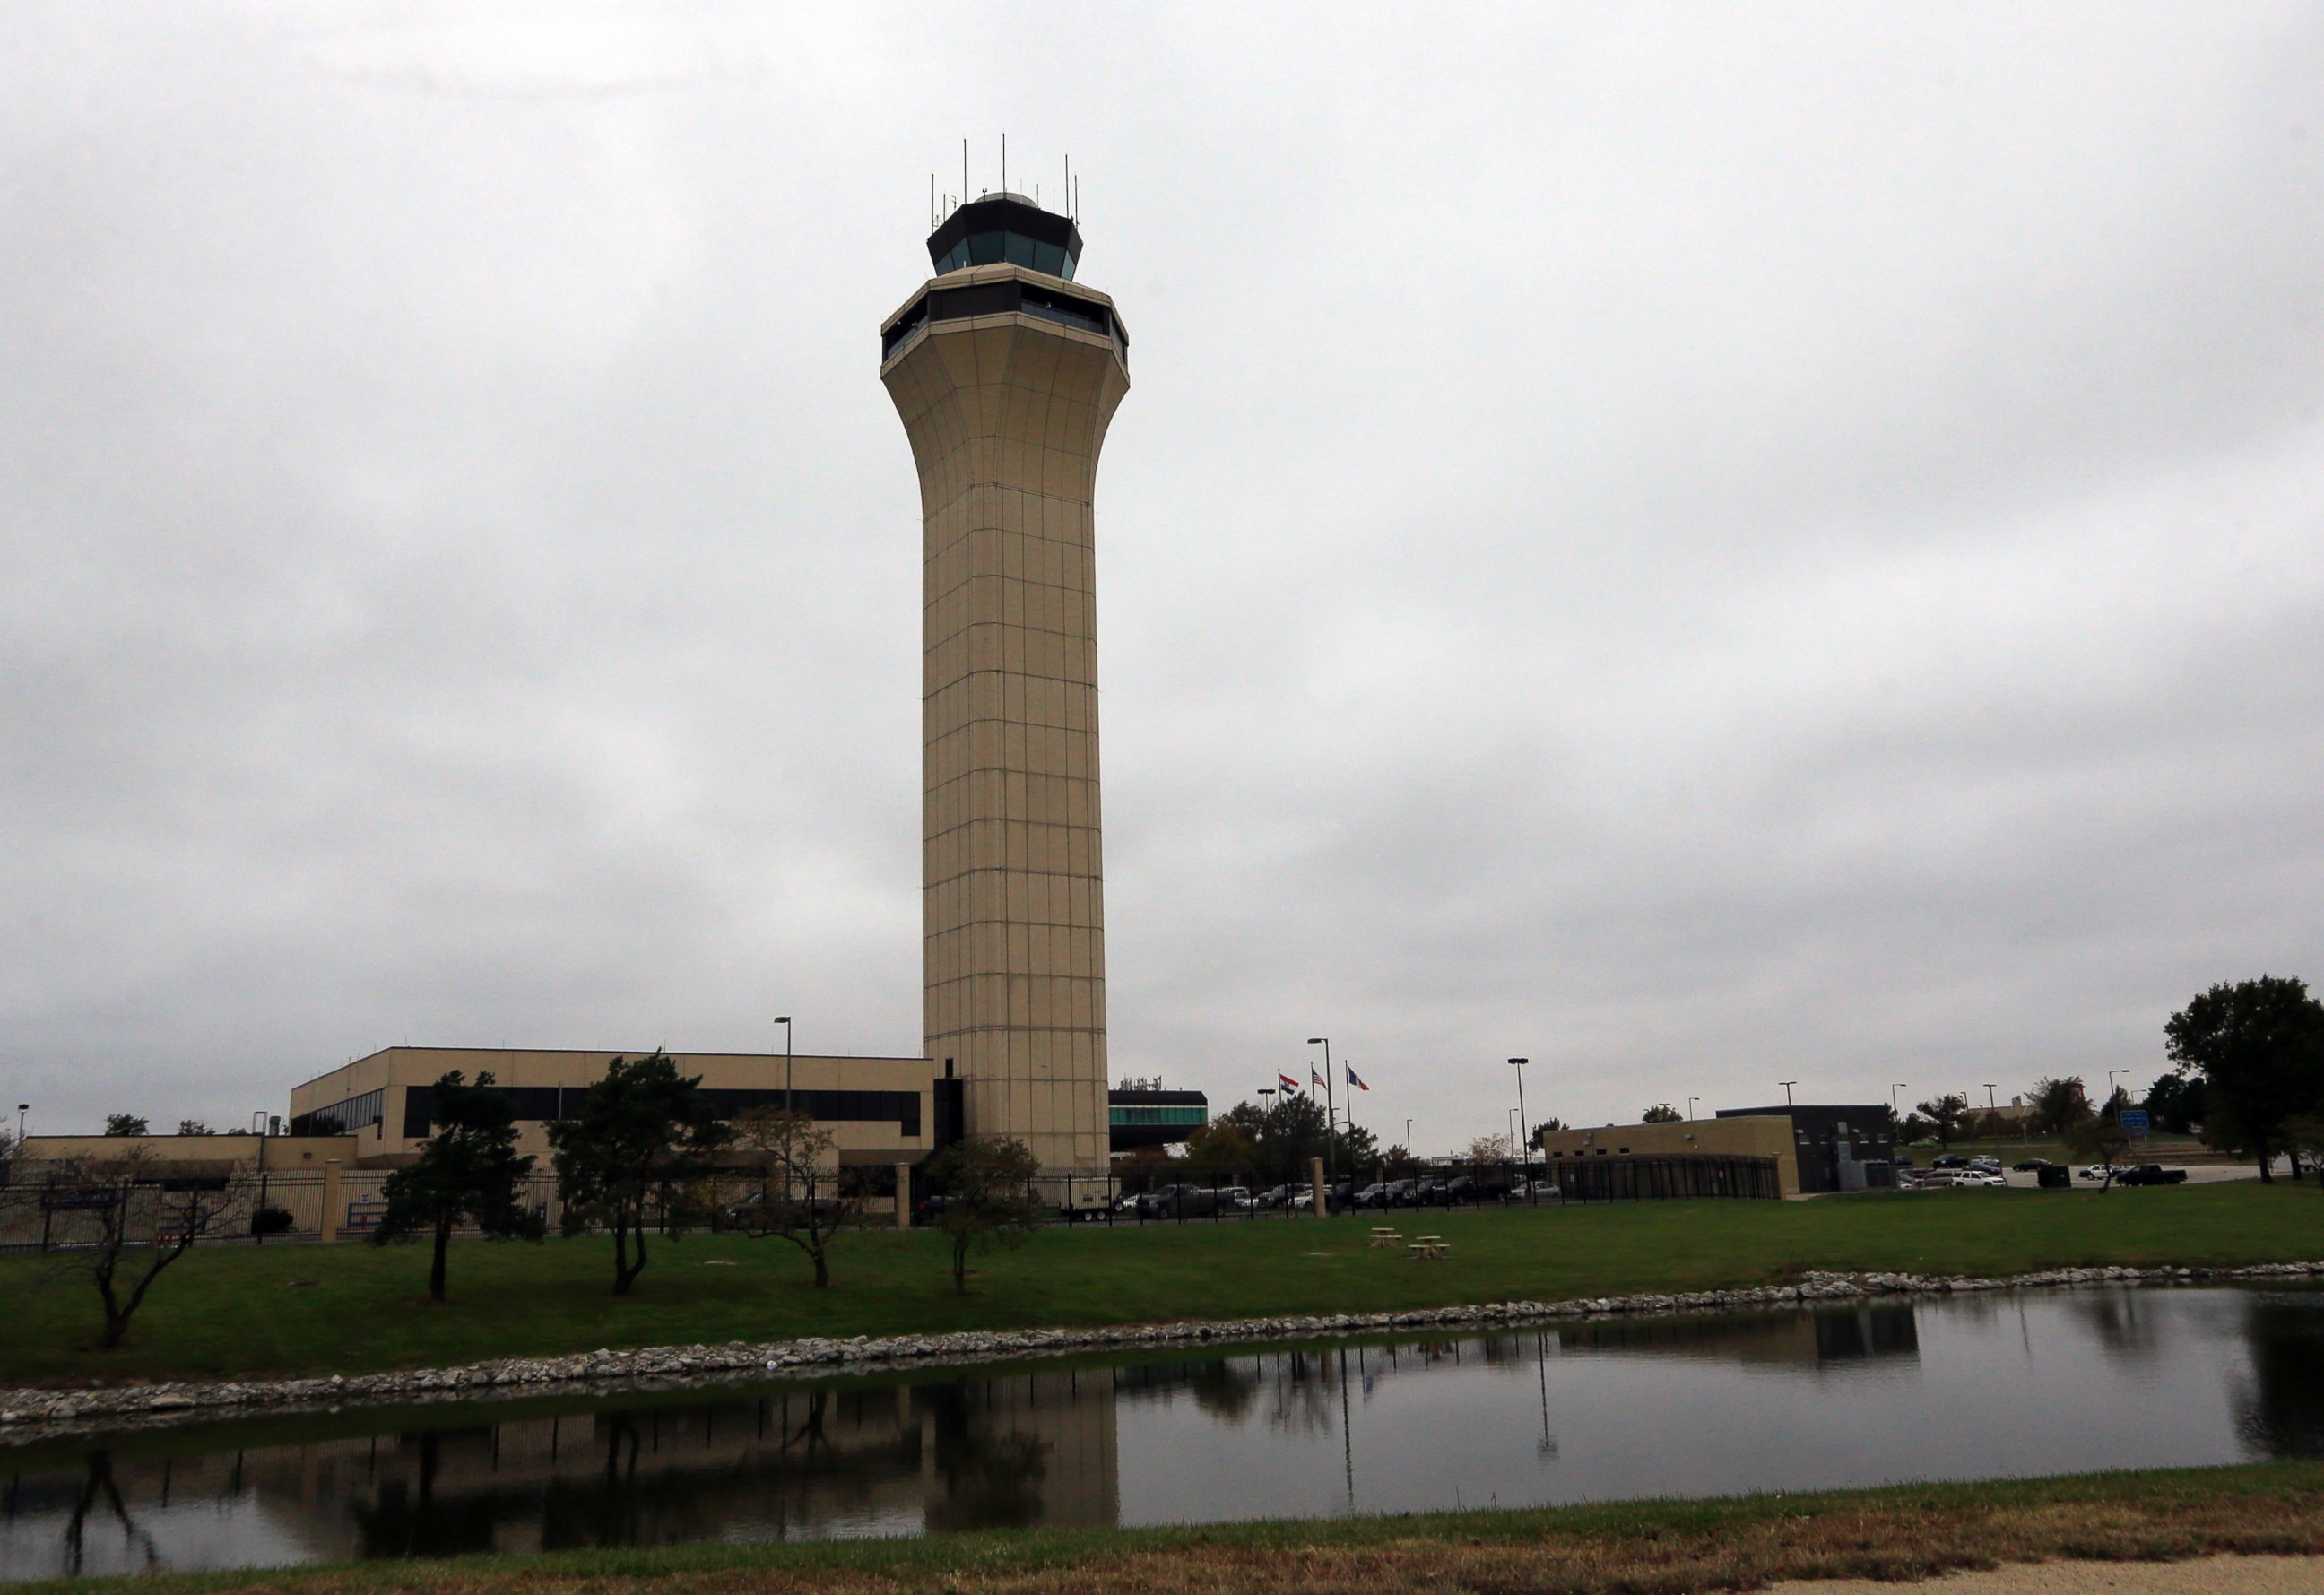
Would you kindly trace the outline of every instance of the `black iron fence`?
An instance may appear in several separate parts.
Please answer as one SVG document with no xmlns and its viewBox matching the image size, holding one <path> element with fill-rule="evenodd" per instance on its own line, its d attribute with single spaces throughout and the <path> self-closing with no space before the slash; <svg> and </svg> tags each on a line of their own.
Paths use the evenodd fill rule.
<svg viewBox="0 0 2324 1595">
<path fill-rule="evenodd" d="M 1480 1164 L 1467 1159 L 1383 1165 L 1365 1176 L 1326 1178 L 1325 1204 L 1332 1213 L 1425 1209 L 1482 1208 L 1656 1200 L 1778 1199 L 1781 1194 L 1775 1158 L 1702 1155 Z M 1267 1185 L 1232 1173 L 1186 1174 L 1164 1167 L 1102 1181 L 1061 1182 L 1055 1204 L 1064 1218 L 1118 1222 L 1254 1222 L 1313 1214 L 1315 1193 L 1308 1178 Z"/>
</svg>

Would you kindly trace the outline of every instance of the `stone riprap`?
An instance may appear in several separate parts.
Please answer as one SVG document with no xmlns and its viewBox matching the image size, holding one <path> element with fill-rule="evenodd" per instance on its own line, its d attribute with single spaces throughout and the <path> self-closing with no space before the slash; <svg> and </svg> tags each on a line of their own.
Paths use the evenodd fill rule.
<svg viewBox="0 0 2324 1595">
<path fill-rule="evenodd" d="M 423 1405 L 489 1397 L 513 1397 L 575 1386 L 609 1392 L 696 1388 L 781 1377 L 850 1375 L 1191 1343 L 1218 1346 L 1365 1336 L 1406 1330 L 1441 1332 L 1555 1321 L 1784 1308 L 1880 1297 L 2107 1286 L 2213 1284 L 2324 1277 L 2323 1260 L 2240 1267 L 2072 1268 L 1998 1277 L 1929 1277 L 1900 1272 L 1804 1274 L 1794 1285 L 1538 1302 L 1507 1302 L 1364 1314 L 1296 1315 L 1074 1329 L 1035 1329 L 594 1351 L 553 1357 L 497 1359 L 447 1369 L 264 1380 L 182 1382 L 92 1389 L 0 1388 L 0 1445 L 27 1443 L 89 1430 L 142 1427 L 233 1414 L 235 1409 L 333 1410 L 350 1405 Z"/>
</svg>

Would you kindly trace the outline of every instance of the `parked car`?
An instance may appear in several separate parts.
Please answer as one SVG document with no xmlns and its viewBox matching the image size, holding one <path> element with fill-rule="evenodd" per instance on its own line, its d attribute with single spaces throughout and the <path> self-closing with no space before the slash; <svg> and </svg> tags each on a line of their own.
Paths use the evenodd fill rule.
<svg viewBox="0 0 2324 1595">
<path fill-rule="evenodd" d="M 1980 1155 L 1971 1158 L 1969 1166 L 1996 1173 L 2000 1172 L 2001 1166 L 1997 1157 L 1988 1155 Z"/>
<path fill-rule="evenodd" d="M 1932 1170 L 1959 1169 L 1969 1166 L 1969 1159 L 1963 1155 L 1947 1153 L 1940 1155 L 1932 1161 L 1931 1166 Z"/>
<path fill-rule="evenodd" d="M 1217 1210 L 1218 1196 L 1211 1189 L 1187 1185 L 1174 1185 L 1145 1194 L 1139 1198 L 1139 1211 L 1140 1217 L 1173 1219 L 1211 1216 Z"/>
<path fill-rule="evenodd" d="M 2129 1185 L 2183 1185 L 2188 1178 L 2185 1168 L 2167 1168 L 2159 1165 L 2144 1165 L 2120 1171 L 2116 1174 L 2115 1183 Z"/>
<path fill-rule="evenodd" d="M 1448 1205 L 1450 1199 L 1448 1184 L 1444 1181 L 1432 1178 L 1425 1178 L 1415 1182 L 1414 1201 L 1417 1205 Z"/>
<path fill-rule="evenodd" d="M 1360 1209 L 1375 1209 L 1388 1206 L 1390 1188 L 1386 1182 L 1367 1185 L 1357 1191 L 1352 1200 L 1353 1206 Z"/>
<path fill-rule="evenodd" d="M 1997 1171 L 1973 1168 L 1958 1173 L 1956 1183 L 1960 1187 L 2007 1188 L 2006 1177 Z"/>
<path fill-rule="evenodd" d="M 2022 1160 L 2012 1166 L 2013 1172 L 2037 1173 L 2043 1169 L 2057 1166 L 2046 1159 L 2039 1157 L 2031 1157 Z"/>
<path fill-rule="evenodd" d="M 2124 1170 L 2107 1164 L 2093 1164 L 2080 1170 L 2077 1177 L 2090 1181 L 2102 1181 L 2120 1176 Z"/>
</svg>

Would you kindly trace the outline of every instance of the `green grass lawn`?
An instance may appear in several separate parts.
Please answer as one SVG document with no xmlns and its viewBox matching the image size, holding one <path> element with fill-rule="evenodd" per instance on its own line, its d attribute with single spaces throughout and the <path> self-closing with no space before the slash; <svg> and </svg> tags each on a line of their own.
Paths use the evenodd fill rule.
<svg viewBox="0 0 2324 1595">
<path fill-rule="evenodd" d="M 1425 1264 L 1364 1245 L 1373 1216 L 1052 1230 L 1019 1250 L 980 1258 L 968 1296 L 952 1292 L 940 1237 L 876 1231 L 843 1237 L 834 1254 L 832 1287 L 812 1291 L 805 1261 L 787 1243 L 700 1235 L 657 1247 L 631 1297 L 612 1296 L 609 1240 L 456 1244 L 447 1305 L 427 1302 L 424 1248 L 292 1245 L 195 1250 L 163 1277 L 120 1350 L 91 1350 L 98 1316 L 90 1284 L 38 1255 L 0 1257 L 0 1382 L 365 1371 L 620 1346 L 1398 1309 L 1510 1299 L 1548 1299 L 1764 1284 L 1808 1268 L 1998 1274 L 2086 1264 L 2235 1264 L 2324 1258 L 2324 1201 L 2315 1185 L 2237 1184 L 2107 1193 L 1942 1192 L 1794 1203 L 1705 1202 L 1397 1215 L 1406 1233 L 1439 1232 L 1453 1242 L 1451 1260 Z"/>
</svg>

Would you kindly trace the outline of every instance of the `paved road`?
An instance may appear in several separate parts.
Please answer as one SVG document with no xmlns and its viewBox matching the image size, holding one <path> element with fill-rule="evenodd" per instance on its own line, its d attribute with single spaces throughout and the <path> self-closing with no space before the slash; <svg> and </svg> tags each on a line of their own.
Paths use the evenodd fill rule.
<svg viewBox="0 0 2324 1595">
<path fill-rule="evenodd" d="M 2185 1166 L 2188 1175 L 2187 1185 L 2206 1185 L 2257 1179 L 2256 1166 L 2249 1163 L 2225 1165 L 2176 1165 L 2165 1159 L 2157 1159 L 2166 1167 Z M 2012 1188 L 2033 1188 L 2038 1186 L 2038 1177 L 2033 1173 L 2005 1172 L 2005 1177 Z M 2102 1189 L 2098 1182 L 2081 1180 L 2077 1165 L 2074 1189 L 2095 1191 Z M 2287 1166 L 2280 1164 L 2276 1170 L 2279 1178 L 2287 1177 Z"/>
</svg>

